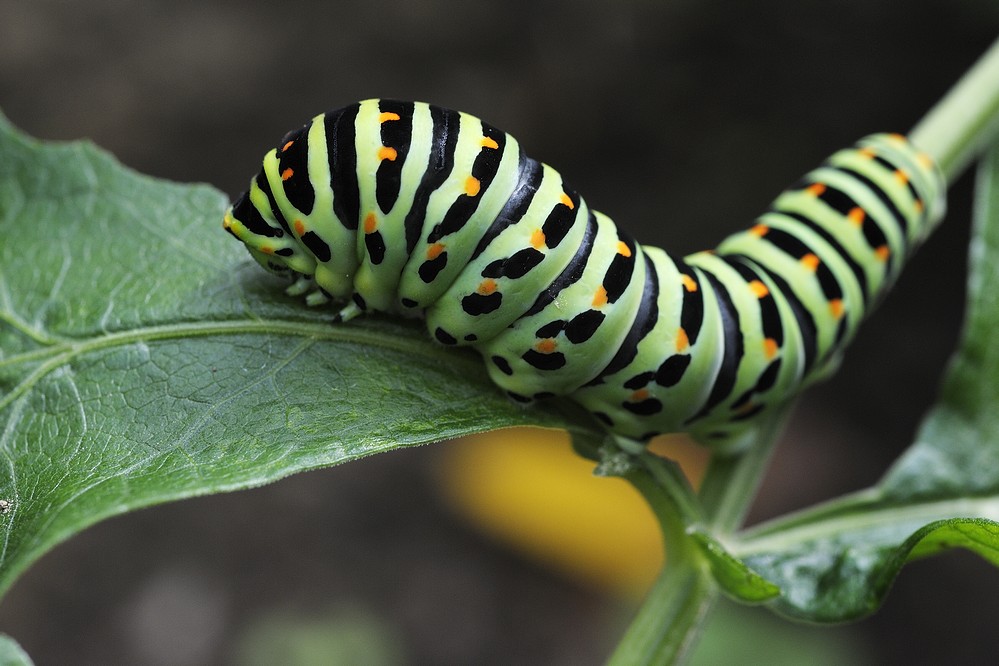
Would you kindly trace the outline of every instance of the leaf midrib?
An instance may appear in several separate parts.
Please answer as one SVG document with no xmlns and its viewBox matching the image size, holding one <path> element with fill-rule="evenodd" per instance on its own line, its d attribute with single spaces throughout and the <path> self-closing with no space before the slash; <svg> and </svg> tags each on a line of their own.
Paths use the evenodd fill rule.
<svg viewBox="0 0 999 666">
<path fill-rule="evenodd" d="M 944 500 L 920 502 L 907 505 L 894 504 L 878 508 L 872 507 L 870 503 L 875 494 L 868 492 L 863 492 L 851 497 L 857 500 L 854 506 L 837 515 L 810 522 L 787 527 L 771 533 L 770 529 L 780 529 L 775 525 L 768 526 L 768 534 L 753 538 L 750 534 L 727 545 L 736 556 L 743 557 L 778 551 L 790 551 L 804 543 L 844 535 L 866 532 L 889 526 L 915 525 L 913 532 L 925 525 L 939 520 L 956 519 L 984 519 L 999 521 L 999 495 L 984 497 L 969 497 Z"/>
<path fill-rule="evenodd" d="M 213 336 L 254 334 L 259 335 L 286 335 L 328 341 L 379 347 L 418 357 L 441 359 L 445 364 L 464 363 L 474 372 L 481 370 L 472 357 L 455 354 L 453 350 L 439 349 L 420 340 L 382 332 L 368 327 L 334 326 L 327 323 L 316 323 L 291 320 L 276 320 L 244 319 L 233 320 L 168 324 L 148 326 L 113 332 L 82 339 L 66 339 L 48 346 L 0 359 L 0 368 L 41 361 L 35 369 L 17 384 L 12 391 L 0 399 L 0 411 L 29 390 L 46 375 L 81 355 L 106 349 L 126 346 L 140 342 Z"/>
</svg>

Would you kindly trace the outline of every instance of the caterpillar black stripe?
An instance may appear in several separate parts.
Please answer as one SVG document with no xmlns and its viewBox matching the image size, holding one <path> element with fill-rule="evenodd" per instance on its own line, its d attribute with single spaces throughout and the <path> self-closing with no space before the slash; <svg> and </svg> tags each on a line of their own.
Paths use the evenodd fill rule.
<svg viewBox="0 0 999 666">
<path fill-rule="evenodd" d="M 932 160 L 897 134 L 875 134 L 836 154 L 780 195 L 751 228 L 726 238 L 716 249 L 680 258 L 635 242 L 606 216 L 591 209 L 554 169 L 527 156 L 515 138 L 472 116 L 426 104 L 372 99 L 321 115 L 286 136 L 264 157 L 262 170 L 225 215 L 224 225 L 267 270 L 294 278 L 288 293 L 307 294 L 308 303 L 346 302 L 339 316 L 345 321 L 365 310 L 424 317 L 431 336 L 444 345 L 472 345 L 484 357 L 491 379 L 518 402 L 567 394 L 622 436 L 642 441 L 662 432 L 688 431 L 703 440 L 726 439 L 739 433 L 753 417 L 831 369 L 862 320 L 944 212 L 944 183 Z"/>
</svg>

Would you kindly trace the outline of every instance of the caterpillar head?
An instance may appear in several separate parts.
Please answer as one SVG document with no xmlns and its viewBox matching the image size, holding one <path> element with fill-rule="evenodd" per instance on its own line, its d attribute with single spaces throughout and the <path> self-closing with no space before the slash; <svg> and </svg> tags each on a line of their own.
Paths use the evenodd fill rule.
<svg viewBox="0 0 999 666">
<path fill-rule="evenodd" d="M 222 225 L 225 230 L 242 242 L 253 259 L 266 270 L 277 275 L 288 275 L 290 269 L 280 256 L 275 256 L 272 249 L 267 242 L 267 238 L 253 232 L 249 230 L 245 223 L 233 214 L 233 209 L 231 205 L 223 217 Z"/>
<path fill-rule="evenodd" d="M 273 217 L 268 213 L 266 219 L 251 199 L 251 192 L 246 192 L 225 213 L 222 223 L 223 228 L 244 244 L 252 258 L 266 270 L 276 275 L 295 278 L 299 274 L 310 274 L 314 271 L 315 263 L 301 248 L 296 239 L 279 225 L 272 223 L 267 219 Z"/>
</svg>

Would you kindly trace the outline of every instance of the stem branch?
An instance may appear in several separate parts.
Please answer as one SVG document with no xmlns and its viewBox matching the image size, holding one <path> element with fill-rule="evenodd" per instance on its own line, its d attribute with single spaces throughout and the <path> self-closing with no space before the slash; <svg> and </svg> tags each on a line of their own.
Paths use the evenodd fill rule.
<svg viewBox="0 0 999 666">
<path fill-rule="evenodd" d="M 947 182 L 952 183 L 976 156 L 980 154 L 995 138 L 999 130 L 999 40 L 997 40 L 975 64 L 923 118 L 912 130 L 909 136 L 913 143 L 933 157 L 942 171 Z"/>
<path fill-rule="evenodd" d="M 694 499 L 684 478 L 676 476 L 674 462 L 646 453 L 636 458 L 640 466 L 625 476 L 641 493 L 652 508 L 662 528 L 664 541 L 667 545 L 668 565 L 664 567 L 642 606 L 608 663 L 612 666 L 654 666 L 677 663 L 683 660 L 695 643 L 704 619 L 718 595 L 718 588 L 700 551 L 686 533 L 686 525 L 697 518 L 687 512 L 697 504 L 687 502 Z"/>
</svg>

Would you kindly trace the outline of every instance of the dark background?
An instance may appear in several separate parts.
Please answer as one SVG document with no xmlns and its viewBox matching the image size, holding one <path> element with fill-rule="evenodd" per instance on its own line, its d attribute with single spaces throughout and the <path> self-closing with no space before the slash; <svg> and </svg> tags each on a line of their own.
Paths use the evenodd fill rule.
<svg viewBox="0 0 999 666">
<path fill-rule="evenodd" d="M 44 139 L 90 138 L 139 171 L 175 180 L 208 182 L 233 195 L 243 189 L 262 155 L 285 132 L 320 111 L 372 96 L 423 100 L 473 113 L 515 134 L 531 155 L 557 167 L 589 201 L 647 242 L 680 254 L 714 245 L 725 234 L 748 224 L 778 191 L 832 151 L 872 131 L 906 131 L 999 33 L 999 7 L 993 0 L 711 1 L 406 2 L 167 2 L 0 0 L 0 106 L 19 128 Z M 24 576 L 0 606 L 0 629 L 18 638 L 39 664 L 186 664 L 234 662 L 256 619 L 276 610 L 300 617 L 332 617 L 331 623 L 384 637 L 406 664 L 598 664 L 613 644 L 632 608 L 578 582 L 564 579 L 480 536 L 444 506 L 429 472 L 441 446 L 381 456 L 347 466 L 303 475 L 257 490 L 161 506 L 100 524 L 53 551 Z M 958 335 L 971 185 L 967 177 L 954 188 L 948 221 L 912 263 L 895 292 L 859 337 L 839 376 L 809 392 L 794 419 L 752 515 L 754 521 L 873 483 L 910 440 Z M 880 614 L 851 627 L 827 630 L 867 641 L 877 663 L 991 663 L 999 650 L 999 633 L 988 629 L 999 610 L 999 573 L 971 555 L 953 553 L 907 567 Z"/>
</svg>

